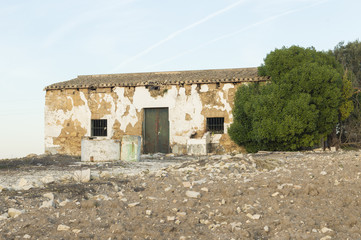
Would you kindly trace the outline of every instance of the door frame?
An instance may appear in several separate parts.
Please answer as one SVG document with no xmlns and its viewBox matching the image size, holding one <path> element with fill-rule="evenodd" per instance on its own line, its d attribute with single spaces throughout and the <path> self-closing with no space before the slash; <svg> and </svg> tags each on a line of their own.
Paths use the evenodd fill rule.
<svg viewBox="0 0 361 240">
<path fill-rule="evenodd" d="M 146 136 L 146 113 L 147 109 L 166 109 L 167 111 L 167 121 L 168 125 L 167 140 L 167 148 L 165 153 L 169 153 L 170 151 L 170 129 L 169 112 L 169 107 L 145 107 L 147 108 L 143 108 L 143 117 L 142 128 L 142 132 L 143 144 L 142 142 L 143 153 L 145 153 L 146 145 L 145 134 Z M 154 151 L 157 152 L 161 152 L 159 151 Z M 152 152 L 148 152 L 146 153 L 150 153 Z"/>
</svg>

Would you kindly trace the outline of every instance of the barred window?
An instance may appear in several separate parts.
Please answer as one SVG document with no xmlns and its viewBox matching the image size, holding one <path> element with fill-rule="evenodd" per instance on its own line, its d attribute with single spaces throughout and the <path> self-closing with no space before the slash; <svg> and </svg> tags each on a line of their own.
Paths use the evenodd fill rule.
<svg viewBox="0 0 361 240">
<path fill-rule="evenodd" d="M 107 120 L 105 119 L 92 119 L 91 122 L 91 132 L 92 136 L 107 136 Z"/>
<path fill-rule="evenodd" d="M 206 124 L 207 131 L 217 134 L 223 134 L 224 132 L 224 118 L 222 117 L 216 117 L 214 118 L 207 118 L 206 121 L 207 121 Z"/>
</svg>

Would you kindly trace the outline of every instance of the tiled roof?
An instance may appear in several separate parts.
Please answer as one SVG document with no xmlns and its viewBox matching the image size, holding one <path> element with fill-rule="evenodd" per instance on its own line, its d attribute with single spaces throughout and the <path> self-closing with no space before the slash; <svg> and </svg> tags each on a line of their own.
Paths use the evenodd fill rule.
<svg viewBox="0 0 361 240">
<path fill-rule="evenodd" d="M 159 72 L 137 73 L 113 74 L 89 75 L 81 75 L 74 79 L 67 81 L 52 84 L 44 88 L 44 90 L 58 89 L 77 88 L 109 87 L 122 86 L 136 86 L 159 85 L 177 85 L 181 84 L 204 83 L 229 82 L 242 82 L 265 81 L 269 80 L 269 77 L 258 76 L 257 68 L 238 68 L 234 69 L 223 69 L 205 70 L 183 71 Z"/>
</svg>

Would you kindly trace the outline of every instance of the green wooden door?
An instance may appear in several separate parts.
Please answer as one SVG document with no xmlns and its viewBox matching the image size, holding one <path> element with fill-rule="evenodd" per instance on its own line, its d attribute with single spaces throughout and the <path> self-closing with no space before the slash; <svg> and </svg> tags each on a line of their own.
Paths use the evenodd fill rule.
<svg viewBox="0 0 361 240">
<path fill-rule="evenodd" d="M 144 111 L 144 122 L 143 134 L 144 144 L 143 149 L 144 153 L 155 153 L 159 152 L 164 153 L 169 153 L 169 127 L 168 112 L 168 108 L 145 108 Z"/>
</svg>

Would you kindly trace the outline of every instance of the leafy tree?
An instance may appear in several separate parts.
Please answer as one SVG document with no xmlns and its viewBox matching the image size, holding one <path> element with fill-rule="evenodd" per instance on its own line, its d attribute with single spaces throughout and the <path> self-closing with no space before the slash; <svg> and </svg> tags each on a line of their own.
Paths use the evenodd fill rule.
<svg viewBox="0 0 361 240">
<path fill-rule="evenodd" d="M 264 84 L 250 84 L 239 87 L 236 93 L 233 114 L 234 120 L 228 131 L 232 140 L 238 144 L 245 146 L 246 150 L 250 152 L 261 150 L 296 150 L 313 147 L 321 142 L 320 140 L 332 132 L 338 121 L 340 108 L 342 101 L 342 84 L 343 68 L 331 54 L 317 51 L 313 48 L 304 48 L 296 46 L 288 48 L 277 49 L 267 55 L 259 71 L 259 75 L 266 75 L 271 77 L 271 82 Z"/>
<path fill-rule="evenodd" d="M 347 43 L 346 46 L 344 42 L 340 42 L 334 49 L 332 53 L 341 64 L 343 65 L 344 69 L 351 71 L 354 75 L 353 83 L 354 87 L 360 88 L 361 86 L 361 43 L 359 40 L 355 40 L 357 41 Z"/>
<path fill-rule="evenodd" d="M 340 133 L 340 137 L 344 143 L 352 143 L 360 145 L 361 143 L 361 97 L 360 91 L 361 85 L 361 43 L 358 39 L 356 41 L 347 43 L 341 42 L 335 47 L 333 51 L 330 51 L 343 66 L 345 70 L 344 78 L 344 85 L 343 92 L 344 96 L 351 96 L 352 104 L 348 103 L 341 108 L 341 114 L 345 112 L 349 112 L 350 117 L 346 119 L 345 117 L 341 117 L 340 125 L 339 127 Z"/>
</svg>

